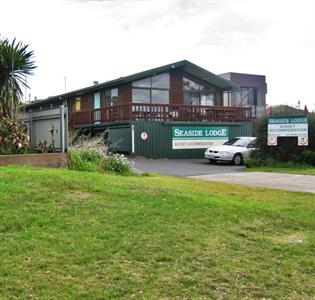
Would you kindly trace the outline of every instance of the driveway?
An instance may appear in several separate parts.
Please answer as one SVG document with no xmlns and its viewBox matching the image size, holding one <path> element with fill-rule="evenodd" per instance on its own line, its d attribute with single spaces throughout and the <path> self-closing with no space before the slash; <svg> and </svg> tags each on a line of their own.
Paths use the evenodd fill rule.
<svg viewBox="0 0 315 300">
<path fill-rule="evenodd" d="M 135 163 L 135 168 L 143 172 L 155 172 L 166 175 L 181 176 L 202 180 L 217 181 L 248 186 L 253 186 L 291 191 L 315 193 L 315 176 L 279 173 L 255 172 L 246 172 L 244 166 L 235 166 L 227 164 L 209 164 L 207 160 L 195 159 L 132 159 Z"/>
<path fill-rule="evenodd" d="M 211 174 L 226 173 L 231 173 L 240 172 L 244 170 L 244 166 L 235 166 L 227 164 L 217 164 L 213 165 L 209 164 L 208 160 L 202 159 L 131 159 L 135 164 L 135 168 L 143 172 L 155 172 L 166 175 L 181 176 L 191 176 Z"/>
<path fill-rule="evenodd" d="M 217 181 L 236 184 L 243 185 L 277 189 L 291 191 L 304 192 L 315 193 L 315 176 L 307 175 L 290 174 L 282 173 L 255 172 L 254 172 L 239 172 L 239 173 L 211 174 L 206 175 L 190 176 L 190 178 L 213 181 Z"/>
</svg>

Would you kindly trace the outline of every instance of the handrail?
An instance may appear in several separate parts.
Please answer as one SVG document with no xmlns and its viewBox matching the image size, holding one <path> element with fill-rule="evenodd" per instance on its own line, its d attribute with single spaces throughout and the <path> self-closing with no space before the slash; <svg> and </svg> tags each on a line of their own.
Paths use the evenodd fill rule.
<svg viewBox="0 0 315 300">
<path fill-rule="evenodd" d="M 211 106 L 197 105 L 175 104 L 157 104 L 135 103 L 129 103 L 127 104 L 121 104 L 109 107 L 76 112 L 73 113 L 71 118 L 70 125 L 74 127 L 80 125 L 92 125 L 106 122 L 123 121 L 143 120 L 156 121 L 195 121 L 218 122 L 227 121 L 231 122 L 248 121 L 252 120 L 252 108 L 249 106 L 245 107 L 241 106 Z"/>
</svg>

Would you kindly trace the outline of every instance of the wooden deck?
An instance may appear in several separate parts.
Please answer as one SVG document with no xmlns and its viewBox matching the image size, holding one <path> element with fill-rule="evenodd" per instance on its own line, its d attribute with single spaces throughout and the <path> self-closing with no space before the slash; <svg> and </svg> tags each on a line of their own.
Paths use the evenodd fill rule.
<svg viewBox="0 0 315 300">
<path fill-rule="evenodd" d="M 75 112 L 70 117 L 70 126 L 73 128 L 78 127 L 91 126 L 108 122 L 123 121 L 137 121 L 141 120 L 154 121 L 187 121 L 210 122 L 231 122 L 252 121 L 252 111 L 251 107 L 243 107 L 209 106 L 170 104 L 150 104 L 128 103 L 130 104 L 116 105 L 111 107 Z"/>
</svg>

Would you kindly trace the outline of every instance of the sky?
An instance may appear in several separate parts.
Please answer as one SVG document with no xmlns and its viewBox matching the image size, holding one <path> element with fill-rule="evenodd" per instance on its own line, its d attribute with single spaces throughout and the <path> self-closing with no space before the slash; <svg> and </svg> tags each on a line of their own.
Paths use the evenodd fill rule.
<svg viewBox="0 0 315 300">
<path fill-rule="evenodd" d="M 310 110 L 315 110 L 315 0 L 146 0 L 0 0 L 0 37 L 15 38 L 29 45 L 29 49 L 34 51 L 37 67 L 32 77 L 28 79 L 30 89 L 26 90 L 26 100 L 37 98 L 41 99 L 89 86 L 95 81 L 103 82 L 181 60 L 186 59 L 216 74 L 231 72 L 249 73 L 265 75 L 268 87 L 267 100 L 268 105 L 285 104 L 296 106 L 299 100 L 302 108 L 306 104 Z"/>
</svg>

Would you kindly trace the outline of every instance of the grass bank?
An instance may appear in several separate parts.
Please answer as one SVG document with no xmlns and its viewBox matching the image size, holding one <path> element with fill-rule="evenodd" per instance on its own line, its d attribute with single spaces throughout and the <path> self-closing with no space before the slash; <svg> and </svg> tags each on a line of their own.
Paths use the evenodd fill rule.
<svg viewBox="0 0 315 300">
<path fill-rule="evenodd" d="M 315 297 L 315 195 L 244 187 L 172 177 L 124 177 L 64 170 L 15 168 L 0 168 L 0 294 L 2 299 L 129 299 L 238 299 L 242 298 L 309 299 Z"/>
</svg>

